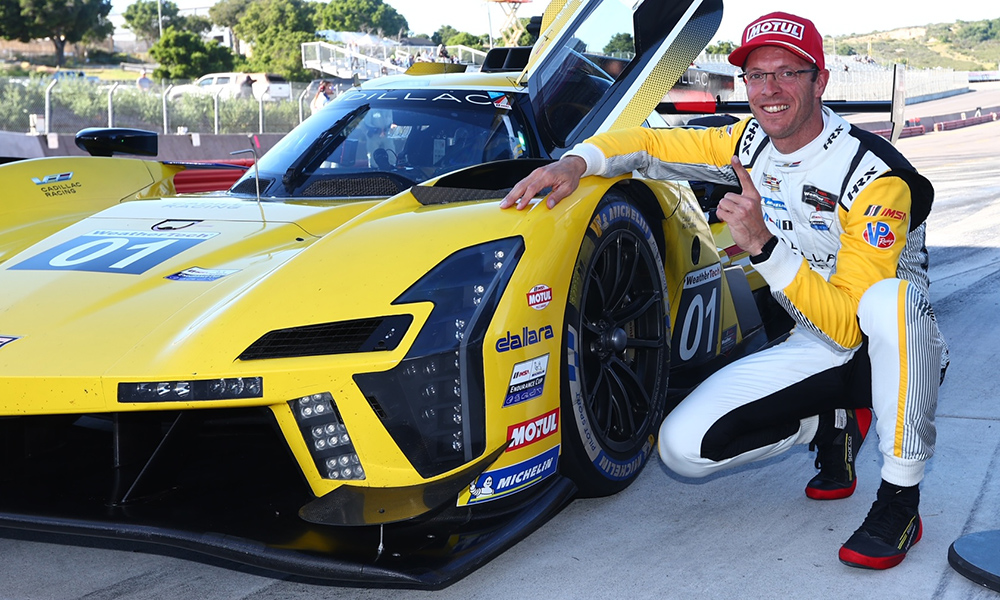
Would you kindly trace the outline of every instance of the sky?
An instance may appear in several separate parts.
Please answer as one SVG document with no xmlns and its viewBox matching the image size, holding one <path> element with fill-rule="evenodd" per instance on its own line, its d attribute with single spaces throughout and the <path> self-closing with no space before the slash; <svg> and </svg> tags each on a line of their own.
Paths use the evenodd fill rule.
<svg viewBox="0 0 1000 600">
<path fill-rule="evenodd" d="M 713 42 L 732 41 L 738 45 L 744 26 L 762 14 L 779 10 L 794 13 L 812 20 L 823 35 L 842 35 L 940 23 L 1000 18 L 1000 4 L 992 0 L 823 0 L 805 3 L 800 0 L 731 0 L 725 7 L 720 28 Z M 499 32 L 505 17 L 504 9 L 515 5 L 479 0 L 382 0 L 406 18 L 413 33 L 434 34 L 443 24 L 477 35 L 493 30 L 495 35 Z M 517 17 L 527 17 L 543 14 L 548 0 L 528 0 L 517 7 Z M 174 0 L 181 9 L 206 8 L 212 4 L 212 0 Z M 113 12 L 123 12 L 132 0 L 112 0 Z"/>
</svg>

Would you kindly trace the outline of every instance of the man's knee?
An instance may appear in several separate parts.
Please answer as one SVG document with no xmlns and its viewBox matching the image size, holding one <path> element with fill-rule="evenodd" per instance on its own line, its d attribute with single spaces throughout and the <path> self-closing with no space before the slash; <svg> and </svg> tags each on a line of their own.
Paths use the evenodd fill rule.
<svg viewBox="0 0 1000 600">
<path fill-rule="evenodd" d="M 899 301 L 900 295 L 906 296 L 901 287 L 909 284 L 901 279 L 886 279 L 877 282 L 873 285 L 863 294 L 858 306 L 858 318 L 861 329 L 868 337 L 875 337 L 881 335 L 898 336 L 899 312 Z"/>
<path fill-rule="evenodd" d="M 694 443 L 690 435 L 690 429 L 676 419 L 671 419 L 669 415 L 660 426 L 657 448 L 661 460 L 670 470 L 682 476 L 689 477 L 703 477 L 709 473 L 702 466 L 706 461 L 700 455 L 699 443 Z"/>
</svg>

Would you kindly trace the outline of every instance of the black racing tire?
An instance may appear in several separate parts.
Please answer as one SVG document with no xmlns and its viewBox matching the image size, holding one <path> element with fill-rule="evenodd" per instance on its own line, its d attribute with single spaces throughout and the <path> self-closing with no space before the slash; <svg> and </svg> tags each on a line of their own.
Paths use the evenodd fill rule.
<svg viewBox="0 0 1000 600">
<path fill-rule="evenodd" d="M 645 216 L 619 192 L 611 191 L 599 202 L 578 253 L 566 306 L 562 358 L 562 399 L 563 446 L 562 473 L 573 480 L 583 497 L 604 497 L 624 489 L 636 478 L 654 450 L 656 433 L 664 416 L 670 356 L 669 310 L 665 276 L 654 232 Z"/>
</svg>

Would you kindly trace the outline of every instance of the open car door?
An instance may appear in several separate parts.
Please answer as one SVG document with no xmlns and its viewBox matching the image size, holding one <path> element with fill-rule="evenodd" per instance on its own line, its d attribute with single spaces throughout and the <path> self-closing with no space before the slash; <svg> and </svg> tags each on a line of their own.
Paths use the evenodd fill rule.
<svg viewBox="0 0 1000 600">
<path fill-rule="evenodd" d="M 555 157 L 579 142 L 598 132 L 639 125 L 648 117 L 715 34 L 722 17 L 722 0 L 640 0 L 634 4 L 621 0 L 568 0 L 553 5 L 543 18 L 543 30 L 520 80 L 527 81 L 532 108 L 545 149 Z"/>
</svg>

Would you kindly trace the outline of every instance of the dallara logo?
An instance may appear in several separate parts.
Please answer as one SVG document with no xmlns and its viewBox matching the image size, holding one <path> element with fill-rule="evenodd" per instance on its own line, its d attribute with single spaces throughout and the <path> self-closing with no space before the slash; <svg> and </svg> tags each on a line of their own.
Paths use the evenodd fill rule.
<svg viewBox="0 0 1000 600">
<path fill-rule="evenodd" d="M 73 172 L 65 172 L 62 173 L 47 175 L 41 178 L 32 178 L 32 181 L 37 185 L 43 185 L 67 181 L 71 180 L 73 176 Z"/>
</svg>

